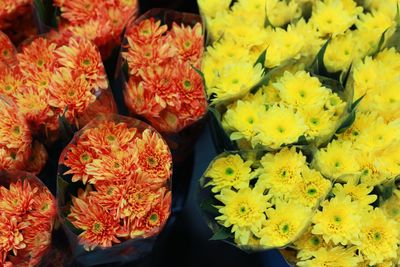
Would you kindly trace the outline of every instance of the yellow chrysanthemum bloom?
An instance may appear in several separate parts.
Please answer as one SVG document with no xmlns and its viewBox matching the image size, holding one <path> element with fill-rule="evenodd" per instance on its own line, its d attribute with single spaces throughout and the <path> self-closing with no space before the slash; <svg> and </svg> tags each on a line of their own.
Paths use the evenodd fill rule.
<svg viewBox="0 0 400 267">
<path fill-rule="evenodd" d="M 246 93 L 255 85 L 260 81 L 264 73 L 261 64 L 255 65 L 246 61 L 233 61 L 228 64 L 224 65 L 221 69 L 218 70 L 218 74 L 219 78 L 214 88 L 208 88 L 208 95 L 215 94 L 214 101 L 221 101 L 233 97 L 242 95 Z"/>
<path fill-rule="evenodd" d="M 198 4 L 202 14 L 207 17 L 215 17 L 216 14 L 222 10 L 227 10 L 229 7 L 231 3 L 231 0 L 223 0 L 219 1 L 211 0 L 198 0 L 197 2 Z"/>
<path fill-rule="evenodd" d="M 379 166 L 377 159 L 376 160 L 377 155 L 372 153 L 369 152 L 371 151 L 366 150 L 362 150 L 357 156 L 357 161 L 360 167 L 360 173 L 361 171 L 360 179 L 361 183 L 367 186 L 371 186 L 372 187 L 383 183 L 386 182 L 389 177 L 388 176 L 383 174 L 381 170 L 383 166 Z"/>
<path fill-rule="evenodd" d="M 300 114 L 296 112 L 293 108 L 282 105 L 274 105 L 269 108 L 265 114 L 262 119 L 265 123 L 257 125 L 256 129 L 259 133 L 253 138 L 252 143 L 254 147 L 258 144 L 277 149 L 283 145 L 292 143 L 297 142 L 300 136 L 304 135 L 307 130 L 307 127 L 303 119 Z"/>
<path fill-rule="evenodd" d="M 284 246 L 298 238 L 298 237 L 308 224 L 312 214 L 312 210 L 309 208 L 293 201 L 292 202 L 278 201 L 276 204 L 275 208 L 271 208 L 266 211 L 268 219 L 267 219 L 260 233 L 260 244 L 265 247 L 280 247 Z"/>
<path fill-rule="evenodd" d="M 265 64 L 268 68 L 272 68 L 280 65 L 286 61 L 290 59 L 299 59 L 301 55 L 302 49 L 306 42 L 306 37 L 297 32 L 296 28 L 289 25 L 286 30 L 280 28 L 276 28 L 271 32 L 269 37 L 271 41 L 267 47 L 267 55 L 266 59 Z"/>
<path fill-rule="evenodd" d="M 376 89 L 382 81 L 380 76 L 379 76 L 381 65 L 370 57 L 368 57 L 363 60 L 365 61 L 355 64 L 353 76 L 354 82 L 354 99 L 358 99 L 364 95 L 368 95 Z M 364 101 L 359 104 L 363 107 Z"/>
<path fill-rule="evenodd" d="M 363 209 L 369 210 L 373 208 L 371 204 L 377 200 L 377 195 L 370 195 L 373 189 L 374 188 L 364 184 L 358 184 L 358 180 L 357 182 L 355 178 L 343 185 L 338 183 L 337 182 L 331 192 L 337 197 L 343 197 L 350 196 L 352 201 L 356 201 L 359 207 Z"/>
<path fill-rule="evenodd" d="M 235 41 L 225 38 L 224 38 L 216 42 L 215 41 L 212 45 L 207 47 L 207 51 L 205 56 L 210 56 L 213 58 L 218 60 L 223 63 L 227 61 L 232 62 L 236 60 L 246 60 L 254 63 L 257 59 L 249 59 L 250 54 L 249 53 L 249 49 L 238 45 Z"/>
<path fill-rule="evenodd" d="M 306 137 L 310 137 L 307 139 L 312 139 L 318 137 L 323 137 L 328 136 L 335 131 L 338 126 L 338 121 L 334 120 L 331 112 L 328 111 L 319 106 L 314 106 L 310 105 L 308 106 L 304 106 L 299 110 L 304 119 L 305 123 L 309 129 L 306 134 Z"/>
<path fill-rule="evenodd" d="M 353 60 L 357 57 L 355 44 L 357 41 L 354 37 L 353 33 L 350 31 L 345 34 L 340 36 L 335 36 L 329 44 L 326 50 L 324 57 L 324 63 L 326 67 L 329 72 L 333 73 L 341 71 L 347 71 L 350 66 L 353 62 Z"/>
<path fill-rule="evenodd" d="M 279 152 L 275 154 L 269 153 L 262 157 L 260 161 L 262 168 L 261 174 L 257 182 L 256 187 L 258 187 L 262 190 L 269 189 L 269 194 L 273 195 L 276 198 L 280 198 L 289 197 L 289 194 L 303 182 L 301 174 L 303 170 L 307 167 L 306 159 L 301 152 L 297 153 L 295 147 L 289 148 L 284 148 Z"/>
<path fill-rule="evenodd" d="M 329 91 L 322 86 L 318 78 L 313 77 L 308 73 L 304 71 L 300 71 L 293 74 L 289 72 L 285 72 L 283 75 L 274 85 L 279 91 L 281 99 L 286 103 L 298 107 L 309 105 L 313 105 L 322 107 L 328 95 Z"/>
<path fill-rule="evenodd" d="M 399 239 L 399 226 L 394 220 L 387 218 L 383 211 L 377 208 L 372 211 L 365 214 L 362 220 L 360 235 L 360 244 L 358 248 L 366 260 L 368 260 L 371 265 L 379 264 L 387 260 L 392 260 L 396 259 Z"/>
<path fill-rule="evenodd" d="M 364 0 L 362 2 L 365 8 L 366 8 L 371 11 L 377 11 L 382 12 L 393 18 L 395 17 L 397 9 L 397 4 L 400 2 L 397 0 L 384 0 L 386 1 L 378 0 Z"/>
<path fill-rule="evenodd" d="M 318 150 L 314 157 L 313 164 L 319 171 L 327 177 L 334 179 L 339 178 L 344 181 L 346 181 L 346 175 L 351 175 L 359 171 L 360 168 L 356 160 L 357 154 L 352 146 L 352 143 L 348 141 L 342 141 L 334 140 L 325 148 Z"/>
<path fill-rule="evenodd" d="M 266 86 L 264 86 L 259 90 L 263 92 L 263 95 L 265 100 L 265 104 L 268 105 L 272 105 L 277 103 L 281 101 L 281 100 L 278 89 L 271 83 L 270 83 Z"/>
<path fill-rule="evenodd" d="M 342 100 L 337 94 L 333 94 L 333 93 L 329 95 L 327 100 L 324 106 L 324 108 L 330 112 L 332 117 L 331 119 L 333 120 L 337 120 L 344 112 L 347 105 L 347 103 Z"/>
<path fill-rule="evenodd" d="M 252 99 L 247 100 L 238 100 L 235 104 L 230 106 L 225 114 L 224 114 L 222 122 L 224 129 L 229 130 L 233 132 L 230 136 L 231 140 L 239 140 L 243 138 L 250 141 L 252 137 L 256 135 L 255 126 L 262 123 L 261 119 L 266 111 L 265 107 L 262 103 L 258 103 Z"/>
<path fill-rule="evenodd" d="M 362 260 L 355 252 L 355 247 L 345 248 L 338 246 L 339 247 L 334 247 L 330 249 L 325 248 L 321 248 L 317 251 L 313 252 L 313 259 L 298 262 L 297 265 L 303 267 L 323 267 L 321 266 L 328 267 L 357 267 L 359 262 Z"/>
<path fill-rule="evenodd" d="M 216 159 L 211 165 L 208 171 L 206 172 L 205 177 L 211 178 L 211 179 L 207 186 L 212 185 L 212 192 L 218 192 L 225 188 L 229 189 L 232 187 L 238 189 L 246 188 L 249 186 L 249 182 L 252 177 L 252 171 L 251 166 L 253 162 L 251 161 L 245 161 L 238 155 L 231 155 Z"/>
<path fill-rule="evenodd" d="M 279 0 L 266 0 L 266 6 L 267 16 L 269 21 L 273 26 L 277 27 L 281 27 L 287 24 L 293 20 L 301 16 L 301 9 L 295 1 L 288 1 L 290 2 Z"/>
<path fill-rule="evenodd" d="M 251 235 L 259 232 L 266 219 L 265 213 L 268 207 L 270 207 L 269 199 L 269 195 L 264 195 L 262 191 L 253 189 L 249 188 L 240 189 L 238 192 L 228 189 L 224 189 L 215 197 L 225 205 L 219 208 L 220 216 L 216 217 L 216 220 L 225 227 L 232 227 L 231 231 L 240 242 L 243 245 L 247 244 Z"/>
<path fill-rule="evenodd" d="M 356 202 L 353 202 L 349 196 L 343 197 L 342 195 L 329 200 L 324 201 L 322 205 L 322 210 L 317 212 L 314 216 L 313 219 L 314 226 L 312 232 L 313 234 L 322 235 L 325 242 L 332 241 L 335 245 L 339 244 L 346 245 L 359 243 L 359 236 L 361 219 L 359 207 Z"/>
<path fill-rule="evenodd" d="M 357 112 L 356 114 L 356 118 L 355 122 L 351 125 L 351 127 L 347 129 L 344 133 L 339 135 L 340 140 L 348 140 L 354 143 L 356 143 L 359 136 L 365 134 L 365 130 L 369 128 L 376 121 L 378 116 L 376 113 L 372 112 Z"/>
<path fill-rule="evenodd" d="M 305 167 L 302 171 L 302 182 L 298 183 L 297 187 L 291 192 L 293 192 L 291 197 L 303 205 L 313 208 L 319 203 L 319 201 L 327 195 L 331 187 L 331 182 L 323 177 L 319 172 Z"/>
<path fill-rule="evenodd" d="M 394 192 L 396 192 L 391 198 L 384 202 L 381 208 L 388 218 L 390 218 L 397 221 L 399 224 L 400 222 L 400 190 L 398 190 Z"/>
<path fill-rule="evenodd" d="M 317 30 L 314 24 L 313 24 L 309 21 L 310 22 L 306 22 L 302 17 L 294 26 L 293 24 L 293 28 L 299 35 L 303 36 L 307 36 L 306 42 L 303 45 L 302 52 L 303 56 L 307 57 L 311 60 L 313 60 L 325 41 L 321 38 L 320 38 Z"/>
<path fill-rule="evenodd" d="M 321 36 L 334 36 L 342 34 L 354 24 L 356 23 L 358 14 L 362 13 L 362 7 L 354 7 L 353 10 L 348 10 L 349 7 L 344 5 L 341 0 L 327 0 L 325 1 L 318 1 L 312 14 L 311 20 L 318 30 Z"/>
<path fill-rule="evenodd" d="M 376 60 L 382 63 L 383 65 L 388 67 L 393 70 L 395 76 L 399 76 L 398 71 L 400 71 L 400 53 L 397 52 L 395 48 L 389 48 L 391 49 L 386 49 L 380 52 L 376 55 L 375 60 Z"/>
<path fill-rule="evenodd" d="M 320 249 L 321 248 L 331 248 L 332 246 L 333 245 L 327 243 L 323 240 L 322 236 L 312 234 L 311 232 L 312 228 L 311 227 L 304 233 L 303 233 L 301 237 L 293 243 L 298 251 L 297 256 L 298 259 L 304 260 L 309 259 L 313 257 L 312 253 Z"/>
</svg>

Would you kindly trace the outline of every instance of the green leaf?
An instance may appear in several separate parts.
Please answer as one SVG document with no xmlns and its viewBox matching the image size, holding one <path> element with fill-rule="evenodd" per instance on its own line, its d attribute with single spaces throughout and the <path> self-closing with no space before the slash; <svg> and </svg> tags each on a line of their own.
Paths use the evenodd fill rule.
<svg viewBox="0 0 400 267">
<path fill-rule="evenodd" d="M 377 46 L 375 50 L 376 51 L 374 51 L 369 55 L 373 57 L 374 57 L 381 51 L 382 51 L 385 41 L 385 36 L 388 30 L 387 28 L 382 34 L 379 41 Z"/>
<path fill-rule="evenodd" d="M 318 78 L 323 86 L 324 86 L 330 89 L 334 92 L 343 92 L 345 89 L 342 84 L 342 83 L 337 80 L 327 77 L 319 75 L 313 74 L 312 75 L 312 76 Z"/>
<path fill-rule="evenodd" d="M 218 227 L 211 238 L 209 240 L 213 241 L 224 240 L 234 237 L 232 235 L 227 228 L 222 227 Z"/>
<path fill-rule="evenodd" d="M 253 65 L 255 66 L 260 63 L 263 67 L 264 69 L 265 67 L 265 63 L 266 59 L 267 49 L 263 51 L 258 58 L 255 64 Z"/>
<path fill-rule="evenodd" d="M 214 215 L 218 215 L 219 213 L 218 209 L 215 207 L 211 198 L 207 198 L 201 202 L 200 207 L 203 211 L 210 213 Z"/>
<path fill-rule="evenodd" d="M 338 134 L 344 133 L 347 129 L 351 127 L 351 126 L 354 122 L 356 118 L 356 113 L 354 109 L 353 111 L 351 111 L 349 115 L 336 132 Z"/>
<path fill-rule="evenodd" d="M 348 69 L 347 72 L 342 72 L 340 76 L 339 80 L 342 85 L 343 88 L 346 88 L 347 84 L 348 81 L 352 70 L 353 65 L 351 64 Z"/>
<path fill-rule="evenodd" d="M 309 144 L 309 143 L 305 136 L 303 135 L 299 137 L 298 140 L 294 145 L 304 146 Z"/>
<path fill-rule="evenodd" d="M 328 39 L 322 47 L 318 53 L 312 64 L 310 68 L 310 72 L 317 75 L 322 75 L 327 76 L 328 72 L 324 64 L 324 58 L 326 51 L 327 48 L 331 40 L 332 39 Z"/>
<path fill-rule="evenodd" d="M 362 96 L 358 99 L 351 105 L 351 109 L 354 110 L 360 103 L 366 95 L 365 93 L 363 96 Z"/>
</svg>

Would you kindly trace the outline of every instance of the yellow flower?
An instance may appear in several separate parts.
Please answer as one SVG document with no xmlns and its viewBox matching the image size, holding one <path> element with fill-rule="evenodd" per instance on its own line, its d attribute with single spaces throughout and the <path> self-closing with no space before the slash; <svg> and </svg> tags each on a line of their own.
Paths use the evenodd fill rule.
<svg viewBox="0 0 400 267">
<path fill-rule="evenodd" d="M 266 86 L 261 87 L 260 91 L 262 91 L 265 100 L 265 104 L 270 105 L 272 105 L 281 101 L 278 89 L 271 83 L 270 83 Z"/>
<path fill-rule="evenodd" d="M 303 205 L 313 208 L 319 203 L 319 201 L 327 195 L 331 187 L 331 182 L 323 177 L 319 172 L 305 167 L 302 171 L 302 179 L 300 183 L 294 188 L 291 198 L 294 199 Z"/>
<path fill-rule="evenodd" d="M 271 208 L 266 211 L 268 219 L 267 219 L 260 233 L 260 244 L 266 247 L 282 247 L 298 238 L 301 233 L 307 226 L 311 217 L 312 213 L 311 209 L 293 201 L 292 202 L 278 201 L 276 204 L 275 208 Z"/>
<path fill-rule="evenodd" d="M 314 258 L 310 260 L 302 261 L 298 262 L 297 265 L 303 267 L 323 267 L 321 266 L 328 267 L 357 267 L 358 262 L 362 259 L 356 255 L 354 247 L 346 248 L 338 246 L 340 247 L 334 247 L 330 249 L 326 248 L 320 248 L 319 250 L 312 253 Z"/>
<path fill-rule="evenodd" d="M 368 210 L 374 208 L 370 205 L 377 200 L 377 195 L 370 195 L 373 189 L 374 188 L 364 184 L 358 184 L 358 181 L 355 179 L 349 181 L 344 185 L 336 183 L 332 191 L 335 197 L 343 198 L 350 195 L 352 201 L 356 201 L 359 207 Z"/>
<path fill-rule="evenodd" d="M 375 121 L 370 127 L 366 129 L 362 135 L 360 135 L 357 141 L 358 142 L 357 146 L 362 148 L 367 149 L 374 151 L 378 151 L 382 149 L 386 148 L 390 145 L 399 140 L 400 132 L 400 123 L 396 122 L 390 123 L 388 124 L 384 122 L 383 118 L 379 117 Z"/>
<path fill-rule="evenodd" d="M 392 48 L 388 49 L 386 49 L 380 52 L 376 55 L 375 59 L 384 65 L 389 67 L 394 70 L 396 76 L 398 75 L 398 71 L 400 71 L 400 53 L 397 52 L 396 49 Z"/>
<path fill-rule="evenodd" d="M 340 36 L 335 36 L 329 44 L 326 50 L 324 57 L 324 63 L 326 67 L 329 72 L 333 73 L 341 71 L 347 71 L 350 65 L 353 61 L 357 55 L 356 50 L 355 44 L 357 41 L 354 37 L 353 33 L 350 31 L 344 35 Z"/>
<path fill-rule="evenodd" d="M 381 209 L 377 208 L 372 211 L 365 214 L 362 220 L 360 235 L 360 244 L 358 248 L 366 260 L 368 260 L 371 265 L 382 263 L 386 260 L 394 260 L 397 256 L 397 247 L 399 235 L 399 228 L 395 221 L 388 218 L 386 216 Z"/>
<path fill-rule="evenodd" d="M 295 1 L 288 1 L 290 2 L 279 0 L 266 0 L 266 10 L 268 19 L 271 23 L 273 25 L 277 27 L 281 27 L 295 19 L 301 16 L 301 10 L 298 5 Z"/>
<path fill-rule="evenodd" d="M 379 76 L 381 65 L 376 61 L 369 57 L 368 57 L 364 59 L 364 61 L 359 63 L 355 65 L 353 77 L 354 81 L 354 99 L 358 99 L 364 95 L 368 95 L 372 92 L 378 87 L 381 82 L 381 77 Z M 364 106 L 364 98 L 360 106 Z"/>
<path fill-rule="evenodd" d="M 212 46 L 207 47 L 206 57 L 207 55 L 221 62 L 225 62 L 227 60 L 231 62 L 237 60 L 246 60 L 249 62 L 255 62 L 256 59 L 253 60 L 249 59 L 249 52 L 248 48 L 241 46 L 233 40 L 225 38 L 223 38 L 217 42 L 214 42 Z"/>
<path fill-rule="evenodd" d="M 293 27 L 293 29 L 301 36 L 307 36 L 306 43 L 305 41 L 303 45 L 302 52 L 303 56 L 306 56 L 313 60 L 325 41 L 321 38 L 320 39 L 316 28 L 315 25 L 310 22 L 311 21 L 307 22 L 302 17 Z"/>
<path fill-rule="evenodd" d="M 311 227 L 304 233 L 303 233 L 301 237 L 293 243 L 298 251 L 297 258 L 304 260 L 312 258 L 314 252 L 320 249 L 321 248 L 331 248 L 331 245 L 327 243 L 323 240 L 322 236 L 312 234 L 311 232 L 312 228 Z"/>
<path fill-rule="evenodd" d="M 282 105 L 274 105 L 269 108 L 265 114 L 262 119 L 265 123 L 256 126 L 256 130 L 260 132 L 252 139 L 253 146 L 259 144 L 276 149 L 283 145 L 290 144 L 298 141 L 299 137 L 305 134 L 307 127 L 303 119 L 300 114 L 296 112 L 293 108 Z"/>
<path fill-rule="evenodd" d="M 252 233 L 253 234 L 257 234 L 266 220 L 265 213 L 270 204 L 268 195 L 264 195 L 262 191 L 248 188 L 244 188 L 236 192 L 229 189 L 224 189 L 215 197 L 225 205 L 219 208 L 220 216 L 216 217 L 216 220 L 225 227 L 232 227 L 231 232 L 235 234 L 235 239 L 239 240 L 241 244 L 247 244 Z"/>
<path fill-rule="evenodd" d="M 307 137 L 311 137 L 308 139 L 312 139 L 316 137 L 321 137 L 330 136 L 335 130 L 339 123 L 335 120 L 330 120 L 333 119 L 331 112 L 324 110 L 322 107 L 305 105 L 299 110 L 304 119 L 305 123 L 309 129 L 306 134 Z"/>
<path fill-rule="evenodd" d="M 366 129 L 368 129 L 377 119 L 377 114 L 373 112 L 357 112 L 356 114 L 356 118 L 355 122 L 351 125 L 351 127 L 346 130 L 343 134 L 339 135 L 340 140 L 347 140 L 351 141 L 355 144 L 360 135 L 366 134 L 365 133 Z"/>
<path fill-rule="evenodd" d="M 266 109 L 262 103 L 258 103 L 251 99 L 246 101 L 238 100 L 235 104 L 230 106 L 225 114 L 224 114 L 222 122 L 224 129 L 229 130 L 234 132 L 229 136 L 233 140 L 238 140 L 244 138 L 250 141 L 252 137 L 256 135 L 255 126 L 262 123 L 261 118 L 266 111 Z"/>
<path fill-rule="evenodd" d="M 198 0 L 198 4 L 201 11 L 206 17 L 214 17 L 219 11 L 228 9 L 231 2 L 231 0 L 223 0 L 219 1 L 209 0 Z"/>
<path fill-rule="evenodd" d="M 357 156 L 357 161 L 360 167 L 361 175 L 360 177 L 361 183 L 370 186 L 375 186 L 385 182 L 386 181 L 388 177 L 381 172 L 382 166 L 379 166 L 379 160 L 383 160 L 381 159 L 376 159 L 377 155 L 369 152 L 367 147 L 367 149 L 361 151 Z"/>
<path fill-rule="evenodd" d="M 213 185 L 212 192 L 218 192 L 225 188 L 229 189 L 233 187 L 237 189 L 247 188 L 249 186 L 249 182 L 252 177 L 252 173 L 251 166 L 253 162 L 251 161 L 245 161 L 238 155 L 229 155 L 229 156 L 216 159 L 211 165 L 205 176 L 211 178 L 211 181 L 206 186 Z"/>
<path fill-rule="evenodd" d="M 269 153 L 264 156 L 260 161 L 262 168 L 261 174 L 257 182 L 256 187 L 263 189 L 270 189 L 269 193 L 278 198 L 288 197 L 291 192 L 298 187 L 298 185 L 302 183 L 302 178 L 301 174 L 303 169 L 307 168 L 305 157 L 300 153 L 302 152 L 297 153 L 295 148 L 284 148 L 279 152 L 275 154 Z"/>
<path fill-rule="evenodd" d="M 328 146 L 317 151 L 314 157 L 313 164 L 324 176 L 334 179 L 338 178 L 345 181 L 346 179 L 346 175 L 350 175 L 354 173 L 359 171 L 359 166 L 356 160 L 357 155 L 352 146 L 352 143 L 348 141 L 343 141 L 333 140 Z"/>
<path fill-rule="evenodd" d="M 397 191 L 397 195 L 395 194 L 389 199 L 382 204 L 381 208 L 388 218 L 395 220 L 399 223 L 400 223 L 400 192 L 398 189 Z"/>
<path fill-rule="evenodd" d="M 231 61 L 220 69 L 218 71 L 219 78 L 214 88 L 209 88 L 209 94 L 215 94 L 215 98 L 214 101 L 221 101 L 232 97 L 241 96 L 245 94 L 255 85 L 260 81 L 263 75 L 263 69 L 261 64 L 253 65 L 254 64 L 244 61 Z"/>
<path fill-rule="evenodd" d="M 289 72 L 285 72 L 284 74 L 274 85 L 279 91 L 281 99 L 288 104 L 298 107 L 313 105 L 322 107 L 329 92 L 326 88 L 322 87 L 320 82 L 317 78 L 309 76 L 311 75 L 304 71 L 300 71 L 294 74 Z"/>
<path fill-rule="evenodd" d="M 325 1 L 318 1 L 312 14 L 311 20 L 315 25 L 322 36 L 332 35 L 333 37 L 337 35 L 342 34 L 354 24 L 357 20 L 357 15 L 362 12 L 362 7 L 354 7 L 352 11 L 347 10 L 342 1 L 338 0 L 327 0 Z"/>
<path fill-rule="evenodd" d="M 327 242 L 332 241 L 335 245 L 339 244 L 346 245 L 359 243 L 359 236 L 361 219 L 359 207 L 355 202 L 352 202 L 350 197 L 339 196 L 331 199 L 330 201 L 324 201 L 322 205 L 322 210 L 316 213 L 313 218 L 314 227 L 312 231 L 313 234 L 322 235 L 326 243 Z"/>
</svg>

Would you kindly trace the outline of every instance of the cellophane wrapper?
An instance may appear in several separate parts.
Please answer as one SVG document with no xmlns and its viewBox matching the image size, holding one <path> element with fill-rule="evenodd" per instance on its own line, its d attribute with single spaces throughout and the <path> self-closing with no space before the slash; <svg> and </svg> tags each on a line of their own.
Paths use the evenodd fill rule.
<svg viewBox="0 0 400 267">
<path fill-rule="evenodd" d="M 13 222 L 15 219 L 18 223 L 18 228 L 17 233 L 13 233 L 16 239 L 19 233 L 20 243 L 14 242 L 17 254 L 9 250 L 6 257 L 2 251 L 2 255 L 6 258 L 0 259 L 2 266 L 40 266 L 40 264 L 45 262 L 50 251 L 52 239 L 52 232 L 56 217 L 56 203 L 55 199 L 46 186 L 34 175 L 28 172 L 12 170 L 8 171 L 0 170 L 0 184 L 1 190 L 0 201 L 2 204 L 2 225 L 4 226 L 8 221 Z M 27 197 L 31 200 L 31 208 L 23 214 L 19 212 L 27 207 L 23 205 Z M 0 235 L 4 238 L 7 232 L 4 228 Z M 13 201 L 18 205 L 11 206 L 9 201 Z M 40 215 L 32 214 L 40 209 Z M 9 188 L 11 184 L 14 188 Z M 10 195 L 12 199 L 9 199 Z"/>
<path fill-rule="evenodd" d="M 155 129 L 143 122 L 135 119 L 118 115 L 106 115 L 95 119 L 75 134 L 71 142 L 62 152 L 59 163 L 57 182 L 57 199 L 59 207 L 59 217 L 67 236 L 75 263 L 87 266 L 93 266 L 101 264 L 119 264 L 133 262 L 145 256 L 151 251 L 158 236 L 163 229 L 171 213 L 171 193 L 172 157 L 165 142 Z M 108 186 L 109 190 L 123 184 L 129 191 L 106 191 L 109 192 L 119 192 L 119 197 L 123 197 L 119 205 L 126 205 L 127 201 L 140 207 L 140 196 L 146 196 L 146 190 L 154 190 L 158 195 L 152 200 L 151 209 L 146 211 L 146 215 L 139 211 L 130 215 L 142 218 L 135 226 L 127 230 L 128 234 L 118 236 L 119 242 L 110 243 L 106 246 L 95 246 L 81 238 L 84 232 L 78 228 L 69 215 L 78 198 L 84 199 L 85 195 L 100 194 L 102 183 Z M 131 169 L 131 176 L 121 173 L 110 176 L 105 180 L 96 182 L 92 179 L 99 176 L 88 174 L 86 186 L 82 180 L 74 179 L 79 176 L 76 172 L 71 175 L 70 165 L 74 154 L 80 156 L 85 155 L 85 161 L 88 152 L 93 153 L 94 149 L 75 153 L 78 146 L 83 143 L 86 137 L 104 127 L 110 127 L 114 129 L 109 131 L 107 137 L 125 146 L 124 151 L 111 150 L 108 141 L 99 146 L 96 140 L 91 148 L 96 149 L 102 147 L 101 151 L 91 154 L 92 164 L 85 165 L 88 170 L 92 168 L 94 163 L 103 157 L 104 162 L 97 167 L 106 166 L 108 161 L 115 166 Z M 119 225 L 119 231 L 125 231 L 127 215 L 121 210 L 121 218 L 116 215 L 107 215 L 112 211 L 105 206 L 97 216 L 113 216 Z M 159 163 L 163 165 L 163 175 L 158 179 L 151 180 L 152 171 L 148 168 L 142 167 L 147 163 L 154 167 Z M 147 232 L 141 228 L 142 221 L 158 219 L 157 224 Z M 139 186 L 147 187 L 138 193 L 139 202 L 130 202 L 125 199 L 134 197 L 132 192 Z M 134 153 L 118 163 L 113 157 L 118 157 L 119 153 Z M 160 157 L 152 152 L 151 146 L 164 149 L 164 154 Z M 118 128 L 123 128 L 122 132 L 136 133 L 134 138 L 114 132 Z M 152 217 L 156 209 L 159 212 L 156 217 Z M 135 180 L 120 182 L 125 178 Z M 149 179 L 144 186 L 143 181 L 147 178 Z M 99 175 L 106 173 L 99 170 Z M 129 177 L 143 177 L 138 179 Z M 108 156 L 103 155 L 110 152 Z"/>
</svg>

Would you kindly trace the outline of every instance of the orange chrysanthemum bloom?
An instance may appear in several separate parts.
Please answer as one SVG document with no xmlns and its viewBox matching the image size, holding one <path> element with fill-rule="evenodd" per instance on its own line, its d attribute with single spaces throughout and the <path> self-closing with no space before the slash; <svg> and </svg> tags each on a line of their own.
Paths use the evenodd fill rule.
<svg viewBox="0 0 400 267">
<path fill-rule="evenodd" d="M 23 236 L 21 232 L 23 230 L 29 226 L 29 222 L 20 222 L 17 217 L 7 214 L 3 212 L 0 217 L 0 251 L 3 252 L 3 262 L 6 261 L 6 257 L 8 252 L 12 251 L 14 255 L 18 255 L 18 250 L 22 249 L 26 247 Z"/>
<path fill-rule="evenodd" d="M 9 39 L 7 35 L 0 31 L 0 62 L 3 62 L 8 65 L 13 65 L 16 61 L 16 53 L 15 49 L 13 45 Z"/>
<path fill-rule="evenodd" d="M 75 24 L 79 24 L 84 23 L 92 18 L 97 16 L 98 7 L 103 5 L 103 1 L 81 0 L 82 1 L 70 0 L 68 1 L 55 1 L 55 4 L 58 4 L 61 8 L 61 16 L 66 19 Z"/>
<path fill-rule="evenodd" d="M 119 223 L 119 220 L 115 218 L 102 207 L 92 197 L 84 196 L 86 197 L 72 199 L 72 206 L 68 217 L 74 226 L 84 231 L 79 235 L 80 241 L 86 249 L 91 250 L 98 246 L 103 247 L 110 247 L 114 243 L 120 243 L 120 240 L 116 237 L 126 236 Z"/>
<path fill-rule="evenodd" d="M 91 176 L 87 172 L 86 165 L 92 162 L 94 158 L 95 154 L 90 147 L 82 145 L 80 142 L 78 145 L 71 145 L 68 149 L 67 154 L 66 152 L 64 164 L 70 168 L 64 175 L 68 175 L 72 174 L 72 182 L 82 181 L 84 185 L 91 180 Z"/>
<path fill-rule="evenodd" d="M 75 71 L 80 74 L 82 73 L 89 82 L 92 89 L 104 89 L 108 88 L 108 84 L 107 79 L 101 57 L 95 46 L 91 42 L 84 39 L 75 40 L 73 37 L 69 42 L 68 46 L 64 46 L 58 49 L 57 50 L 57 54 L 61 57 L 57 60 L 62 66 L 67 67 Z"/>
<path fill-rule="evenodd" d="M 81 114 L 83 114 L 87 107 L 96 100 L 96 96 L 92 94 L 90 84 L 86 79 L 84 75 L 75 76 L 74 73 L 67 69 L 61 68 L 54 77 L 54 78 L 50 87 L 48 104 L 58 110 L 58 113 L 62 114 L 66 109 L 65 115 L 68 120 L 73 123 L 75 118 L 77 118 Z"/>
<path fill-rule="evenodd" d="M 55 56 L 56 44 L 51 42 L 44 38 L 39 37 L 34 40 L 29 44 L 22 47 L 22 53 L 17 54 L 18 63 L 20 68 L 23 73 L 29 73 L 29 71 L 40 71 L 45 69 L 48 70 L 54 70 L 57 63 L 54 59 Z"/>
<path fill-rule="evenodd" d="M 182 61 L 189 62 L 194 65 L 198 65 L 200 58 L 202 57 L 204 40 L 201 23 L 197 23 L 193 28 L 189 26 L 186 27 L 182 24 L 180 27 L 177 23 L 173 23 L 170 33 L 172 37 L 173 44 L 176 48 L 178 52 L 179 57 Z"/>
<path fill-rule="evenodd" d="M 0 94 L 6 95 L 7 96 L 11 98 L 15 98 L 15 95 L 20 89 L 23 84 L 23 78 L 18 68 L 17 67 L 13 67 L 3 66 L 5 67 L 0 67 Z"/>
<path fill-rule="evenodd" d="M 1 211 L 5 213 L 9 216 L 22 216 L 29 212 L 33 209 L 34 201 L 34 197 L 38 190 L 37 186 L 33 188 L 27 180 L 22 181 L 20 180 L 14 184 L 10 184 L 9 189 L 4 187 L 0 187 L 0 207 Z"/>
<path fill-rule="evenodd" d="M 55 71 L 55 70 L 42 69 L 40 70 L 29 69 L 25 71 L 23 88 L 24 87 L 29 87 L 31 88 L 42 95 L 48 95 L 49 88 L 52 80 L 54 79 Z"/>
<path fill-rule="evenodd" d="M 137 163 L 139 170 L 144 180 L 151 183 L 162 183 L 166 181 L 171 176 L 172 160 L 168 147 L 164 140 L 156 133 L 147 129 L 143 131 L 142 138 L 136 140 L 138 163 Z"/>
<path fill-rule="evenodd" d="M 158 42 L 162 36 L 166 33 L 168 29 L 168 25 L 161 25 L 161 21 L 155 21 L 154 17 L 142 21 L 137 25 L 130 27 L 127 31 L 126 35 L 129 43 L 131 44 L 135 43 L 140 45 L 151 44 Z"/>
<path fill-rule="evenodd" d="M 121 204 L 125 197 L 124 194 L 125 185 L 126 181 L 116 180 L 106 180 L 102 181 L 98 181 L 94 186 L 96 191 L 89 192 L 98 202 L 103 208 L 107 209 L 109 213 L 113 215 L 115 218 L 120 219 L 120 208 Z"/>
<path fill-rule="evenodd" d="M 166 189 L 161 189 L 155 201 L 153 202 L 151 207 L 147 213 L 144 217 L 140 219 L 136 219 L 132 225 L 133 226 L 130 231 L 131 238 L 138 236 L 144 236 L 146 237 L 151 236 L 159 232 L 160 230 L 166 222 L 168 218 L 170 213 L 171 203 L 171 192 L 166 192 Z"/>
</svg>

